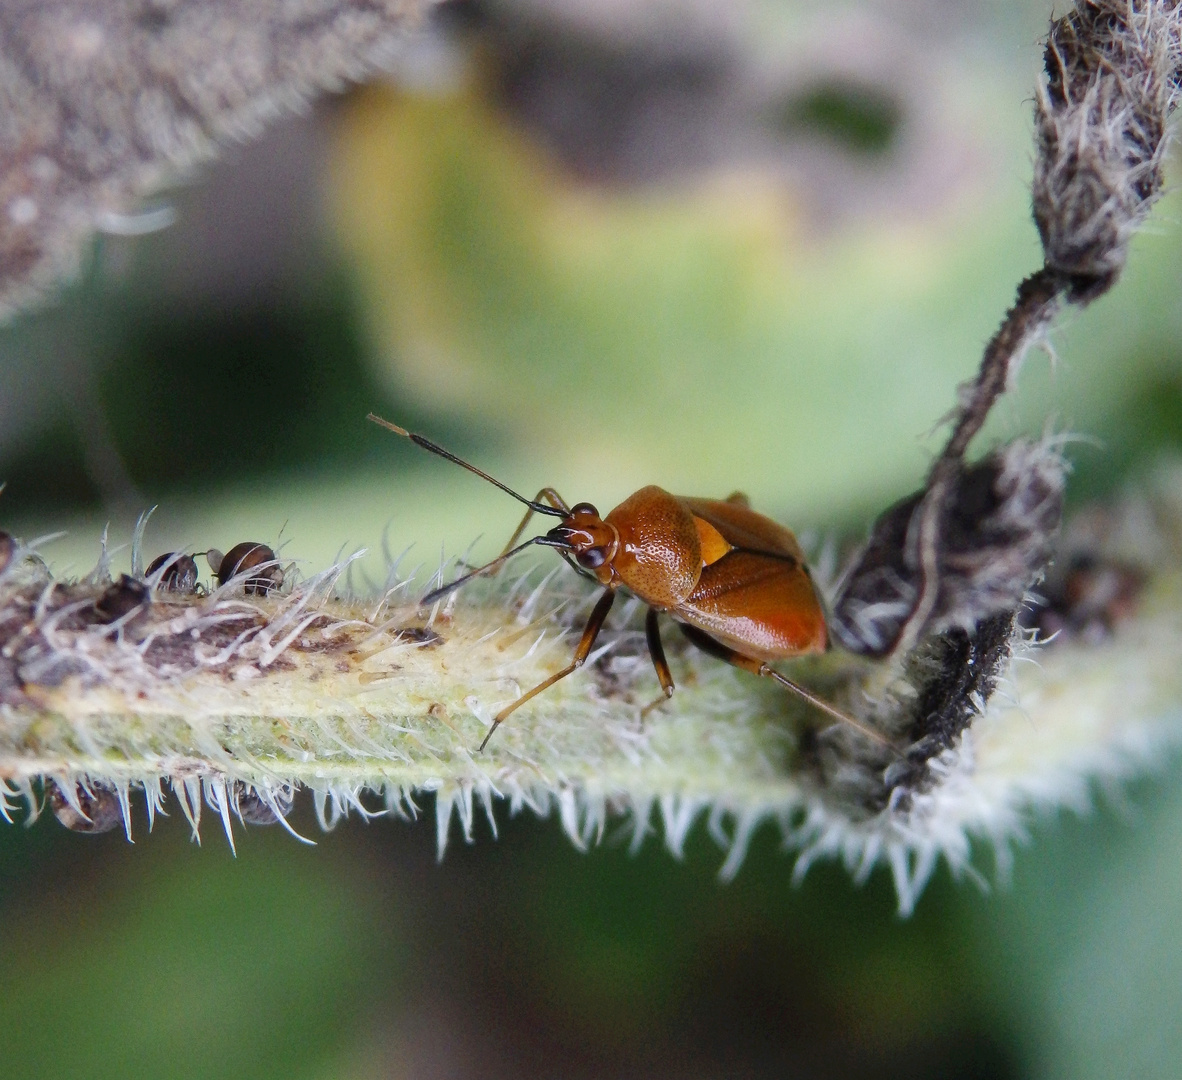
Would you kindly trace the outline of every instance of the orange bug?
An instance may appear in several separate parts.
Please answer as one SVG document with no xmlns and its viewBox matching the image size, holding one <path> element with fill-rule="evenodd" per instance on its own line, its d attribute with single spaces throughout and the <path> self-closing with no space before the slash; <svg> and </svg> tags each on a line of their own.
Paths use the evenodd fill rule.
<svg viewBox="0 0 1182 1080">
<path fill-rule="evenodd" d="M 654 485 L 641 488 L 604 517 L 588 502 L 569 507 L 553 488 L 543 488 L 532 501 L 424 437 L 370 414 L 366 418 L 487 480 L 529 508 L 500 557 L 427 594 L 421 603 L 429 605 L 474 577 L 498 569 L 505 561 L 533 544 L 555 548 L 578 573 L 592 577 L 605 589 L 587 622 L 571 663 L 500 710 L 480 747 L 482 751 L 496 729 L 517 708 L 581 667 L 589 654 L 621 587 L 649 606 L 645 626 L 648 647 L 664 695 L 644 708 L 642 715 L 672 695 L 674 686 L 659 633 L 658 613 L 668 612 L 691 642 L 706 653 L 757 675 L 772 678 L 824 713 L 850 725 L 878 743 L 894 747 L 883 734 L 839 710 L 769 666 L 771 661 L 827 651 L 829 643 L 824 611 L 800 547 L 790 531 L 751 509 L 746 496 L 735 492 L 726 501 L 674 496 Z M 518 541 L 534 513 L 563 519 L 557 526 L 518 545 Z"/>
</svg>

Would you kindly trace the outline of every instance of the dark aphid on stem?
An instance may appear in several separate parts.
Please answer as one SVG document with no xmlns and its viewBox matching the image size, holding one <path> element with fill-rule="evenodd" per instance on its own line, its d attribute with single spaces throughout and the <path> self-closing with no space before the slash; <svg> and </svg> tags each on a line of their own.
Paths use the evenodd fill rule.
<svg viewBox="0 0 1182 1080">
<path fill-rule="evenodd" d="M 244 542 L 236 545 L 224 554 L 212 548 L 204 554 L 220 585 L 224 585 L 233 579 L 241 577 L 252 571 L 243 581 L 244 592 L 266 595 L 283 585 L 284 576 L 282 569 L 277 565 L 275 552 L 267 545 L 253 542 Z"/>
<path fill-rule="evenodd" d="M 280 817 L 286 818 L 291 811 L 294 799 L 294 791 L 287 787 L 272 792 L 270 801 L 264 798 L 257 789 L 237 781 L 234 786 L 233 795 L 235 807 L 240 818 L 244 824 L 259 825 L 270 825 L 278 823 Z"/>
<path fill-rule="evenodd" d="M 434 630 L 423 627 L 409 627 L 399 629 L 392 634 L 396 641 L 412 643 L 427 648 L 432 648 L 441 644 L 444 640 L 442 636 Z"/>
<path fill-rule="evenodd" d="M 111 831 L 123 823 L 122 805 L 116 792 L 109 786 L 93 781 L 87 786 L 80 783 L 75 783 L 75 795 L 77 806 L 72 805 L 55 781 L 46 780 L 45 784 L 48 803 L 58 821 L 71 831 L 96 834 Z"/>
<path fill-rule="evenodd" d="M 572 662 L 500 711 L 480 748 L 486 745 L 493 732 L 518 707 L 584 665 L 621 587 L 649 606 L 644 631 L 663 695 L 642 710 L 642 715 L 673 694 L 674 685 L 659 634 L 658 614 L 669 613 L 692 643 L 713 656 L 755 674 L 775 680 L 824 713 L 855 728 L 874 741 L 892 748 L 893 744 L 874 728 L 844 713 L 773 669 L 770 661 L 824 652 L 830 644 L 823 609 L 800 547 L 790 531 L 750 509 L 747 498 L 737 492 L 724 501 L 675 496 L 654 485 L 640 489 L 604 517 L 588 502 L 569 507 L 553 488 L 543 488 L 532 501 L 427 439 L 370 414 L 369 419 L 487 480 L 529 508 L 499 558 L 426 595 L 421 603 L 430 604 L 476 576 L 495 571 L 509 558 L 532 544 L 553 547 L 577 572 L 594 579 L 605 589 L 586 624 Z M 534 513 L 562 519 L 556 527 L 515 547 Z"/>
<path fill-rule="evenodd" d="M 191 593 L 195 591 L 198 578 L 198 568 L 193 556 L 184 553 L 170 552 L 157 557 L 147 568 L 146 575 L 149 579 L 162 570 L 156 589 L 163 591 L 182 593 Z"/>
<path fill-rule="evenodd" d="M 1140 568 L 1096 554 L 1081 552 L 1068 559 L 1062 567 L 1053 567 L 1046 580 L 1037 587 L 1038 599 L 1022 616 L 1023 625 L 1038 629 L 1040 638 L 1073 639 L 1098 644 L 1110 637 L 1117 627 L 1135 614 L 1148 575 Z"/>
<path fill-rule="evenodd" d="M 118 580 L 107 587 L 94 603 L 94 610 L 99 622 L 112 623 L 150 604 L 150 591 L 145 583 L 125 574 Z"/>
</svg>

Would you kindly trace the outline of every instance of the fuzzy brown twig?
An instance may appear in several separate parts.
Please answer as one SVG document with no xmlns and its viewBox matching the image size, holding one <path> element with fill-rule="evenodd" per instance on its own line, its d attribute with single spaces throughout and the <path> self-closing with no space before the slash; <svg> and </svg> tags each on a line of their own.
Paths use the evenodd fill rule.
<svg viewBox="0 0 1182 1080">
<path fill-rule="evenodd" d="M 220 145 L 252 136 L 276 117 L 300 108 L 317 95 L 369 75 L 389 63 L 406 30 L 428 6 L 428 0 L 109 0 L 97 4 L 48 0 L 6 0 L 0 7 L 0 317 L 15 310 L 76 269 L 84 243 L 97 228 L 131 229 L 138 199 L 214 154 Z"/>
<path fill-rule="evenodd" d="M 1182 62 L 1182 16 L 1176 0 L 1077 0 L 1074 11 L 1052 23 L 1045 54 L 1045 77 L 1036 100 L 1035 128 L 1037 154 L 1032 188 L 1034 216 L 1043 243 L 1047 268 L 1062 277 L 1070 301 L 1086 303 L 1109 289 L 1125 265 L 1129 240 L 1161 193 L 1168 120 L 1177 103 Z"/>
<path fill-rule="evenodd" d="M 1088 304 L 1112 287 L 1125 263 L 1129 240 L 1161 193 L 1168 118 L 1177 104 L 1182 63 L 1182 15 L 1176 0 L 1078 0 L 1070 13 L 1052 22 L 1045 51 L 1045 77 L 1037 93 L 1035 119 L 1037 153 L 1032 191 L 1033 213 L 1044 246 L 1044 266 L 1019 285 L 1017 299 L 986 348 L 977 376 L 963 388 L 949 439 L 931 467 L 924 490 L 903 526 L 898 506 L 880 517 L 837 602 L 839 614 L 845 612 L 843 642 L 857 651 L 878 655 L 891 651 L 905 653 L 950 619 L 941 597 L 958 590 L 966 601 L 954 623 L 970 630 L 974 622 L 1016 607 L 1043 568 L 1035 544 L 1028 565 L 1011 573 L 1009 590 L 988 589 L 974 597 L 951 558 L 951 514 L 969 475 L 964 455 L 1001 395 L 1008 389 L 1028 349 L 1038 341 L 1064 304 Z M 897 600 L 891 619 L 877 618 L 871 636 L 862 636 L 848 614 L 860 611 L 866 597 L 880 593 L 883 550 L 893 545 Z"/>
</svg>

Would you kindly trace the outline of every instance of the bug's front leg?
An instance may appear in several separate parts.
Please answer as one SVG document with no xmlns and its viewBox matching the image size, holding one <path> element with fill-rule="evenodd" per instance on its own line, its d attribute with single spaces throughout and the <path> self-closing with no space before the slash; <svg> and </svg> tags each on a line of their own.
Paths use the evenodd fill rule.
<svg viewBox="0 0 1182 1080">
<path fill-rule="evenodd" d="M 532 501 L 537 504 L 544 498 L 548 503 L 564 513 L 569 513 L 569 507 L 555 489 L 551 487 L 545 487 L 539 491 Z M 526 511 L 523 518 L 503 550 L 502 554 L 509 552 L 516 544 L 535 512 L 537 512 L 531 508 Z"/>
<path fill-rule="evenodd" d="M 657 609 L 649 607 L 645 624 L 646 638 L 652 661 L 662 689 L 663 695 L 643 707 L 640 715 L 642 719 L 653 709 L 662 704 L 672 696 L 675 686 L 667 661 L 660 636 Z"/>
<path fill-rule="evenodd" d="M 482 751 L 497 728 L 512 712 L 531 699 L 582 666 L 590 652 L 612 606 L 616 595 L 614 589 L 607 589 L 596 604 L 585 627 L 571 663 L 524 694 L 504 709 L 496 716 L 488 733 L 478 749 Z"/>
<path fill-rule="evenodd" d="M 540 502 L 544 499 L 552 506 L 565 513 L 569 512 L 569 507 L 555 489 L 551 487 L 545 487 L 538 492 L 532 501 L 536 503 Z M 528 509 L 498 558 L 502 558 L 509 554 L 515 546 L 533 516 L 538 511 Z M 491 570 L 489 574 L 494 574 L 500 569 L 496 559 L 487 566 L 496 568 Z M 456 564 L 467 569 L 477 569 L 464 562 Z"/>
</svg>

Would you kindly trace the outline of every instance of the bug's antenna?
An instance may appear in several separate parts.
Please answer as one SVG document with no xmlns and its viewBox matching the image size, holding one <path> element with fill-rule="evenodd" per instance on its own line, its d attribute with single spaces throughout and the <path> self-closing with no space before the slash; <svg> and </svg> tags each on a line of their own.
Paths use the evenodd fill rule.
<svg viewBox="0 0 1182 1080">
<path fill-rule="evenodd" d="M 566 516 L 566 512 L 550 505 L 527 499 L 506 485 L 470 463 L 460 458 L 421 435 L 409 431 L 382 418 L 371 412 L 367 415 L 367 419 L 399 435 L 407 438 L 422 448 L 464 468 L 496 486 L 535 512 L 561 518 Z"/>
<path fill-rule="evenodd" d="M 447 584 L 434 589 L 425 595 L 420 601 L 420 606 L 429 606 L 467 582 L 471 579 L 498 568 L 510 558 L 530 546 L 537 544 L 567 550 L 564 545 L 546 535 L 542 535 L 533 538 L 502 554 L 490 562 L 469 572 Z"/>
</svg>

